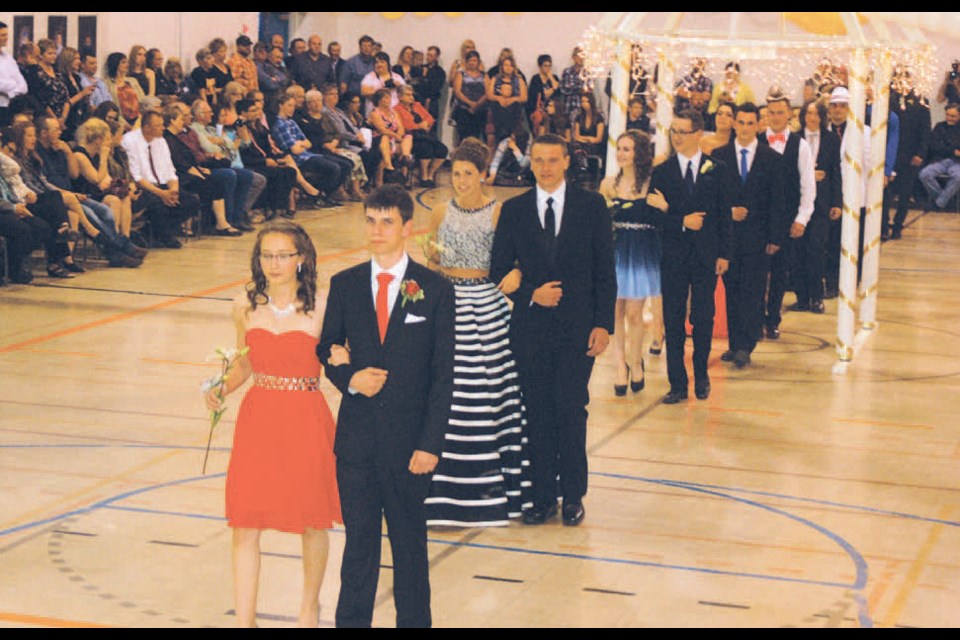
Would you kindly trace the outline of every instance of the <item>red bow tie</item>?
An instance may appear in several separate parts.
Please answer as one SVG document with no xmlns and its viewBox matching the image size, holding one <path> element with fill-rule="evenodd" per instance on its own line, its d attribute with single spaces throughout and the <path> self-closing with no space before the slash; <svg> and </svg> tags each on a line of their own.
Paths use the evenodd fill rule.
<svg viewBox="0 0 960 640">
<path fill-rule="evenodd" d="M 768 139 L 769 143 L 777 143 L 775 142 L 786 143 L 786 133 L 782 131 L 782 133 L 770 135 Z"/>
</svg>

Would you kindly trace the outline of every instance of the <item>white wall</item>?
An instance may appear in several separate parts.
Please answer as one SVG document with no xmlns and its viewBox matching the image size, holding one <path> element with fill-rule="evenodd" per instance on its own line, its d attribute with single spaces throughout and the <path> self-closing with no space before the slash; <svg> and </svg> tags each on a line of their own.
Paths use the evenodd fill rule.
<svg viewBox="0 0 960 640">
<path fill-rule="evenodd" d="M 166 57 L 179 56 L 188 71 L 195 66 L 194 53 L 213 38 L 219 36 L 224 38 L 232 48 L 237 36 L 244 32 L 256 41 L 259 23 L 259 12 L 51 12 L 33 14 L 35 39 L 47 37 L 47 15 L 67 15 L 67 45 L 77 48 L 77 16 L 82 15 L 94 15 L 98 16 L 97 33 L 98 58 L 102 64 L 110 52 L 117 51 L 128 53 L 132 45 L 141 44 L 147 48 L 158 47 Z M 11 44 L 8 52 L 14 48 L 13 13 L 0 13 L 0 20 L 8 24 L 11 30 Z M 15 15 L 31 15 L 21 13 Z"/>
</svg>

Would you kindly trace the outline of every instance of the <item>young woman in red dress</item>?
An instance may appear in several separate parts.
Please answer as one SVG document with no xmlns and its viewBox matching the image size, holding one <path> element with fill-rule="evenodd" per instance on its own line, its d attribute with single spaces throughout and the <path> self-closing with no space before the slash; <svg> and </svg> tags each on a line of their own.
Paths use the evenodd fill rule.
<svg viewBox="0 0 960 640">
<path fill-rule="evenodd" d="M 233 533 L 233 565 L 237 626 L 254 627 L 260 568 L 260 534 L 265 528 L 302 535 L 304 580 L 299 626 L 317 628 L 319 617 L 319 593 L 325 571 L 329 545 L 327 530 L 342 522 L 333 451 L 335 421 L 319 388 L 322 368 L 314 354 L 323 320 L 316 307 L 316 253 L 312 241 L 300 225 L 287 221 L 272 221 L 262 228 L 255 242 L 252 259 L 252 279 L 241 296 L 235 300 L 233 312 L 239 348 L 249 347 L 249 352 L 237 362 L 225 386 L 223 396 L 241 387 L 249 378 L 253 381 L 240 406 L 226 483 L 226 516 Z M 212 390 L 205 399 L 211 411 L 222 406 Z"/>
</svg>

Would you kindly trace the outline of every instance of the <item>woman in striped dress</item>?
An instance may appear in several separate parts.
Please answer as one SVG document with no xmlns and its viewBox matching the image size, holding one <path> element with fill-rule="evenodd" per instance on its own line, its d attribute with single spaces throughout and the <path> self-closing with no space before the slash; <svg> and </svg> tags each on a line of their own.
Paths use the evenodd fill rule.
<svg viewBox="0 0 960 640">
<path fill-rule="evenodd" d="M 426 500 L 427 523 L 431 526 L 505 526 L 530 506 L 525 412 L 515 360 L 508 341 L 510 312 L 504 293 L 510 293 L 520 286 L 520 273 L 517 269 L 498 284 L 489 280 L 489 264 L 494 231 L 501 205 L 483 193 L 481 180 L 487 163 L 487 146 L 476 138 L 467 138 L 452 157 L 452 180 L 455 196 L 444 209 L 435 210 L 433 223 L 437 239 L 427 256 L 455 286 L 457 321 L 453 403 L 443 453 L 433 476 L 430 495 Z"/>
</svg>

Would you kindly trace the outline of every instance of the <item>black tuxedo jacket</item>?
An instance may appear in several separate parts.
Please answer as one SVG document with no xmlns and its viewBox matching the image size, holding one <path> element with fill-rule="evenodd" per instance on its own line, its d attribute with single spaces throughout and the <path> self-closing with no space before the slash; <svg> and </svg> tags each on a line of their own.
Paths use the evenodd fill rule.
<svg viewBox="0 0 960 640">
<path fill-rule="evenodd" d="M 840 148 L 840 139 L 832 132 L 822 129 L 820 135 L 820 143 L 817 156 L 815 160 L 815 170 L 822 170 L 826 174 L 824 179 L 816 183 L 816 195 L 814 215 L 829 215 L 830 208 L 842 208 L 842 182 Z"/>
<path fill-rule="evenodd" d="M 452 403 L 455 336 L 454 291 L 449 282 L 411 259 L 403 280 L 415 280 L 423 290 L 424 299 L 402 305 L 402 288 L 392 310 L 384 343 L 380 339 L 371 285 L 371 262 L 366 262 L 336 274 L 331 280 L 321 336 L 316 352 L 327 376 L 343 395 L 338 416 L 334 452 L 338 459 L 353 462 L 371 461 L 406 466 L 416 449 L 440 456 Z M 388 370 L 387 381 L 379 393 L 371 398 L 349 392 L 349 384 L 354 373 L 369 366 Z M 351 364 L 334 367 L 326 366 L 332 345 L 349 343 Z"/>
<path fill-rule="evenodd" d="M 729 259 L 732 253 L 730 226 L 730 209 L 726 202 L 724 183 L 726 169 L 721 162 L 702 154 L 692 198 L 687 195 L 678 161 L 674 153 L 669 158 L 653 169 L 649 191 L 659 190 L 667 201 L 669 209 L 660 219 L 662 250 L 662 263 L 666 266 L 687 261 L 689 253 L 693 252 L 702 266 L 713 272 L 718 257 Z M 683 217 L 694 212 L 705 212 L 703 227 L 698 231 L 684 230 Z"/>
<path fill-rule="evenodd" d="M 741 222 L 730 220 L 731 230 L 734 235 L 734 242 L 737 247 L 773 244 L 779 246 L 783 244 L 785 223 L 788 213 L 785 208 L 783 157 L 767 145 L 758 144 L 746 183 L 742 183 L 739 171 L 739 161 L 734 141 L 715 151 L 713 155 L 722 162 L 726 171 L 726 201 L 730 208 L 740 206 L 748 208 L 747 218 Z"/>
<path fill-rule="evenodd" d="M 546 238 L 538 215 L 536 187 L 503 203 L 493 242 L 491 264 L 491 281 L 498 282 L 518 263 L 522 273 L 522 285 L 511 297 L 515 302 L 511 323 L 512 329 L 521 335 L 526 331 L 534 331 L 554 313 L 571 332 L 568 337 L 585 345 L 591 329 L 600 326 L 612 334 L 614 330 L 614 312 L 617 288 L 614 264 L 612 225 L 609 213 L 601 195 L 568 185 L 565 190 L 563 211 L 553 259 L 549 255 Z M 535 289 L 550 281 L 562 282 L 563 295 L 558 306 L 550 309 L 530 304 Z"/>
</svg>

